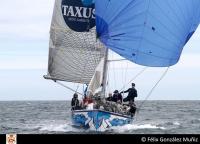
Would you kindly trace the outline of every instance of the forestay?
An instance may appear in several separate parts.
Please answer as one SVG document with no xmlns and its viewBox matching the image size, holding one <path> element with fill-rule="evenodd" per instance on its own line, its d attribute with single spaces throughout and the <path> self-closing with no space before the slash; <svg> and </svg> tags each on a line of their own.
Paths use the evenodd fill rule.
<svg viewBox="0 0 200 144">
<path fill-rule="evenodd" d="M 93 76 L 96 68 L 99 64 L 101 59 L 104 57 L 105 49 L 103 45 L 96 38 L 95 16 L 94 13 L 95 12 L 94 5 L 93 1 L 87 1 L 83 2 L 80 0 L 56 0 L 55 3 L 53 15 L 50 32 L 49 56 L 48 71 L 48 76 L 52 79 L 65 81 L 70 82 L 89 84 L 89 83 Z"/>
<path fill-rule="evenodd" d="M 115 52 L 119 54 L 129 60 L 137 64 L 146 66 L 159 67 L 166 67 L 171 66 L 177 63 L 180 57 L 182 50 L 184 46 L 192 36 L 196 29 L 199 24 L 200 18 L 200 0 L 96 0 L 95 4 L 96 6 L 96 22 L 97 32 L 98 36 L 103 43 Z"/>
</svg>

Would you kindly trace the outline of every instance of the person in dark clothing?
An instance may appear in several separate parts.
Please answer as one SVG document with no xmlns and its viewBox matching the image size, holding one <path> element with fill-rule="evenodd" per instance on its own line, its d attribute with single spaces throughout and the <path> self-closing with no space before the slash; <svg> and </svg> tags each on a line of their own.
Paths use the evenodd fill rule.
<svg viewBox="0 0 200 144">
<path fill-rule="evenodd" d="M 122 104 L 122 96 L 117 89 L 116 91 L 115 89 L 112 99 L 112 101 L 116 102 L 120 101 Z"/>
<path fill-rule="evenodd" d="M 78 97 L 78 94 L 76 93 L 75 92 L 71 101 L 71 104 L 72 110 L 76 110 L 80 109 Z"/>
<path fill-rule="evenodd" d="M 109 93 L 107 99 L 106 97 L 106 101 L 112 101 L 113 100 L 112 93 Z"/>
<path fill-rule="evenodd" d="M 133 100 L 130 100 L 129 102 L 130 110 L 129 108 L 129 113 L 131 116 L 132 118 L 134 116 L 137 108 L 136 107 L 135 102 L 134 104 Z"/>
<path fill-rule="evenodd" d="M 127 89 L 129 90 L 123 91 L 120 93 L 127 93 L 128 91 L 128 96 L 122 100 L 125 102 L 132 100 L 134 102 L 135 97 L 137 97 L 137 90 L 135 89 L 135 85 L 136 84 L 132 83 L 132 88 Z"/>
</svg>

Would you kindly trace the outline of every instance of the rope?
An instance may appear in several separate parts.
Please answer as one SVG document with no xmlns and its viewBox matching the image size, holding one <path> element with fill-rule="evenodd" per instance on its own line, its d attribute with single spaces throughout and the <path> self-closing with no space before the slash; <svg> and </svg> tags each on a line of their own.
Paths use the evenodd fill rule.
<svg viewBox="0 0 200 144">
<path fill-rule="evenodd" d="M 126 78 L 127 74 L 128 64 L 128 62 L 126 62 L 127 65 L 126 66 L 124 79 L 124 85 L 126 85 L 126 80 L 127 76 Z M 124 91 L 125 87 L 124 87 L 123 91 Z M 123 93 L 123 94 L 124 94 L 125 93 Z"/>
<path fill-rule="evenodd" d="M 110 87 L 110 81 L 109 83 L 110 79 L 110 65 L 112 64 L 108 63 L 108 67 L 107 78 L 107 93 L 109 93 L 111 88 Z"/>
<path fill-rule="evenodd" d="M 76 93 L 78 91 L 80 84 L 78 84 L 76 89 Z"/>
<path fill-rule="evenodd" d="M 116 74 L 114 68 L 115 70 L 115 64 L 114 62 L 112 66 L 113 66 L 114 81 L 114 85 L 116 89 Z M 114 56 L 113 55 L 113 51 L 112 54 L 112 60 Z"/>
<path fill-rule="evenodd" d="M 124 82 L 123 83 L 125 87 L 126 84 L 126 79 L 128 66 L 128 62 L 126 62 L 127 66 L 126 64 L 125 75 L 121 75 L 124 77 Z M 124 97 L 124 92 L 125 88 L 124 86 L 123 88 L 123 92 L 122 97 Z"/>
<path fill-rule="evenodd" d="M 138 77 L 140 75 L 148 68 L 146 67 L 144 67 L 141 71 L 132 78 L 127 84 L 123 86 L 120 90 L 121 92 L 124 88 L 125 90 L 125 87 Z"/>
<path fill-rule="evenodd" d="M 83 93 L 85 96 L 85 88 L 83 83 Z M 82 100 L 84 98 L 82 95 Z"/>
<path fill-rule="evenodd" d="M 69 87 L 65 85 L 58 81 L 53 81 L 64 87 L 70 90 L 83 96 L 84 96 L 84 95 L 80 93 Z"/>
<path fill-rule="evenodd" d="M 137 112 L 139 112 L 139 111 L 143 105 L 147 100 L 155 89 L 160 82 L 165 76 L 167 73 L 169 69 L 169 66 L 164 72 L 156 83 L 150 91 L 145 98 L 145 100 L 143 100 L 143 101 L 139 107 L 137 108 Z"/>
</svg>

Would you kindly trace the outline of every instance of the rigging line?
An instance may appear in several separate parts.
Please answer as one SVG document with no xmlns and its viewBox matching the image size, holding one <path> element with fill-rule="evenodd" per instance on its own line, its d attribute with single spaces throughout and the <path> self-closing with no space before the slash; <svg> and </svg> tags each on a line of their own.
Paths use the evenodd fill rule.
<svg viewBox="0 0 200 144">
<path fill-rule="evenodd" d="M 144 67 L 141 71 L 132 78 L 127 84 L 123 86 L 120 90 L 121 91 L 129 84 L 134 80 L 145 71 L 148 67 Z"/>
<path fill-rule="evenodd" d="M 115 67 L 115 63 L 112 63 L 112 68 L 109 69 L 113 69 L 113 74 L 114 82 L 114 86 L 116 89 L 116 78 Z M 110 52 L 111 56 L 111 59 L 115 58 L 114 57 L 114 52 L 112 51 Z"/>
<path fill-rule="evenodd" d="M 124 85 L 126 85 L 127 72 L 128 66 L 128 62 L 126 62 L 127 65 L 126 66 L 124 79 Z M 124 92 L 125 88 L 124 86 L 123 92 L 123 96 L 124 96 Z"/>
<path fill-rule="evenodd" d="M 84 96 L 82 96 L 82 99 L 84 99 L 85 93 L 85 89 L 88 87 L 85 88 L 83 83 L 83 92 Z"/>
<path fill-rule="evenodd" d="M 80 84 L 77 84 L 76 93 L 78 91 Z M 82 79 L 81 80 L 82 82 Z"/>
<path fill-rule="evenodd" d="M 167 67 L 167 68 L 164 72 L 156 83 L 147 95 L 141 104 L 137 109 L 137 111 L 139 111 L 144 103 L 145 103 L 155 89 L 162 79 L 164 78 L 168 71 L 170 67 Z"/>
<path fill-rule="evenodd" d="M 110 91 L 110 81 L 109 83 L 110 79 L 110 68 L 111 64 L 109 63 L 108 62 L 108 67 L 107 80 L 107 93 L 111 92 Z"/>
<path fill-rule="evenodd" d="M 53 81 L 64 87 L 70 90 L 79 94 L 83 96 L 84 95 L 80 93 L 69 87 L 65 85 L 58 81 Z"/>
</svg>

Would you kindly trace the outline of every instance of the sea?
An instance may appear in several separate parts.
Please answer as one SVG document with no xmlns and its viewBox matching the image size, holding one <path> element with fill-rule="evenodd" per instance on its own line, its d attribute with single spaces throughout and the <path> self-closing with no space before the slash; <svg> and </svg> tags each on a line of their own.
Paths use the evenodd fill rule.
<svg viewBox="0 0 200 144">
<path fill-rule="evenodd" d="M 71 121 L 70 101 L 0 101 L 0 134 L 14 133 L 21 134 L 74 134 L 97 133 L 94 131 L 87 130 L 74 127 Z M 136 101 L 137 106 L 139 106 L 143 103 L 142 108 L 137 112 L 134 123 L 119 127 L 113 127 L 101 133 L 110 134 L 200 134 L 200 101 L 145 101 L 145 103 L 142 101 Z"/>
</svg>

